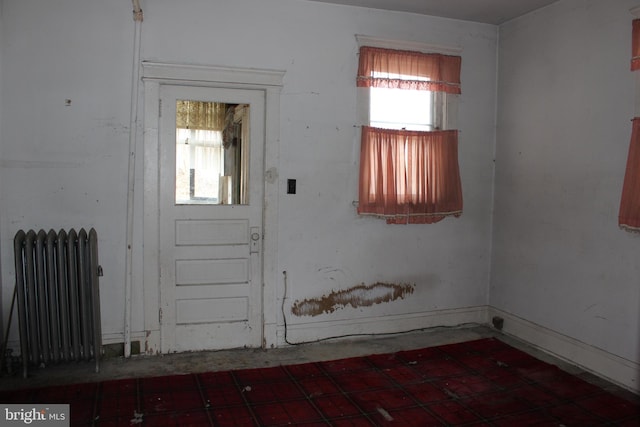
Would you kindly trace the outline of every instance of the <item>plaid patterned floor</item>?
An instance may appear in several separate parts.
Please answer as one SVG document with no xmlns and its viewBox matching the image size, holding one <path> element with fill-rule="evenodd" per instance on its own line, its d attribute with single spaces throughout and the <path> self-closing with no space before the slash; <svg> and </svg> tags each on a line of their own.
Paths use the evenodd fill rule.
<svg viewBox="0 0 640 427">
<path fill-rule="evenodd" d="M 130 425 L 171 426 L 387 426 L 554 426 L 640 426 L 640 405 L 625 400 L 492 338 L 469 342 L 388 354 L 287 366 L 149 378 L 119 380 L 0 393 L 0 403 L 69 403 L 71 407 L 71 425 L 125 426 Z"/>
</svg>

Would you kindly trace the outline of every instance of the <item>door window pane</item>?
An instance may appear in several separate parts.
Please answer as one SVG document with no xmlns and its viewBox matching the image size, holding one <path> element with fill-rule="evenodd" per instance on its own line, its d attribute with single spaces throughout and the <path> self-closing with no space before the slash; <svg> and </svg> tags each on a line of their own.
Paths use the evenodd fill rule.
<svg viewBox="0 0 640 427">
<path fill-rule="evenodd" d="M 176 183 L 175 204 L 248 204 L 248 189 L 249 105 L 185 100 L 177 100 L 176 105 Z"/>
</svg>

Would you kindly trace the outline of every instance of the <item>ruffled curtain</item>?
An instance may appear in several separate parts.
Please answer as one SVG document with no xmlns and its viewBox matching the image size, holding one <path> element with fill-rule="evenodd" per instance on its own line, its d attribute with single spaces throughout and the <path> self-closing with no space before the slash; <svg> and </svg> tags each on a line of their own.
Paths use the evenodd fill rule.
<svg viewBox="0 0 640 427">
<path fill-rule="evenodd" d="M 634 71 L 640 69 L 640 19 L 634 19 L 632 25 L 632 47 L 631 70 Z"/>
<path fill-rule="evenodd" d="M 176 104 L 176 127 L 186 129 L 199 130 L 222 131 L 225 125 L 225 117 L 226 103 L 186 100 L 178 100 Z"/>
<path fill-rule="evenodd" d="M 624 229 L 630 231 L 640 232 L 640 118 L 634 118 L 633 121 L 631 137 L 623 186 L 619 215 L 619 226 Z"/>
<path fill-rule="evenodd" d="M 450 215 L 459 216 L 462 212 L 462 193 L 458 162 L 458 131 L 454 130 L 427 132 L 384 129 L 363 126 L 362 131 L 358 214 L 372 215 L 388 219 L 386 223 L 403 224 L 424 224 L 435 223 Z"/>
<path fill-rule="evenodd" d="M 455 94 L 460 94 L 460 79 L 461 57 L 439 54 L 427 54 L 419 52 L 387 49 L 364 46 L 360 48 L 359 65 L 357 80 L 357 87 L 375 87 L 438 91 Z"/>
<path fill-rule="evenodd" d="M 640 117 L 637 117 L 632 120 L 632 130 L 622 191 L 618 221 L 619 226 L 624 230 L 636 232 L 640 232 Z M 637 73 L 640 68 L 640 19 L 635 19 L 632 24 L 632 47 L 631 70 Z M 639 80 L 636 75 L 636 82 Z"/>
<path fill-rule="evenodd" d="M 437 222 L 448 216 L 460 216 L 462 212 L 462 192 L 458 161 L 458 130 L 419 131 L 375 128 L 370 126 L 362 126 L 361 142 L 358 214 L 384 217 L 389 224 L 428 224 Z M 461 57 L 368 47 L 361 47 L 357 81 L 357 87 L 377 87 L 413 90 L 425 90 L 460 95 L 460 77 Z"/>
</svg>

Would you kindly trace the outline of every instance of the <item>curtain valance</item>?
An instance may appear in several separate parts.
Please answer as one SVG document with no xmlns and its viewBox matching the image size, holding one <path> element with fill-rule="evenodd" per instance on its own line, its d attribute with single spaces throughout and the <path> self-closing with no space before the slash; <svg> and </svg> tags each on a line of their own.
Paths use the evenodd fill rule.
<svg viewBox="0 0 640 427">
<path fill-rule="evenodd" d="M 631 71 L 640 70 L 640 19 L 635 19 L 632 23 L 632 48 Z"/>
<path fill-rule="evenodd" d="M 457 94 L 461 93 L 460 84 L 461 57 L 449 55 L 388 49 L 364 46 L 360 50 L 357 87 L 377 87 L 437 91 Z"/>
<path fill-rule="evenodd" d="M 223 131 L 225 124 L 225 116 L 226 104 L 223 103 L 187 100 L 178 100 L 176 104 L 176 127 L 180 128 L 196 130 L 200 130 Z"/>
</svg>

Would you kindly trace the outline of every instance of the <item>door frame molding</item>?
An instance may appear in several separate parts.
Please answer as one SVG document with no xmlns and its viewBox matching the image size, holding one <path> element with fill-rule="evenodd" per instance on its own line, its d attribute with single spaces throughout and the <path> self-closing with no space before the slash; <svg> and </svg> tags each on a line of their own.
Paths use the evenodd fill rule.
<svg viewBox="0 0 640 427">
<path fill-rule="evenodd" d="M 161 353 L 160 313 L 161 291 L 159 250 L 160 246 L 159 199 L 159 123 L 160 87 L 164 85 L 263 90 L 265 94 L 264 181 L 262 257 L 262 344 L 264 348 L 277 346 L 277 255 L 278 189 L 279 185 L 278 172 L 280 125 L 280 94 L 283 84 L 284 71 L 277 70 L 227 67 L 142 61 L 141 66 L 144 95 L 143 170 L 143 293 L 145 341 L 140 351 L 149 354 Z"/>
</svg>

